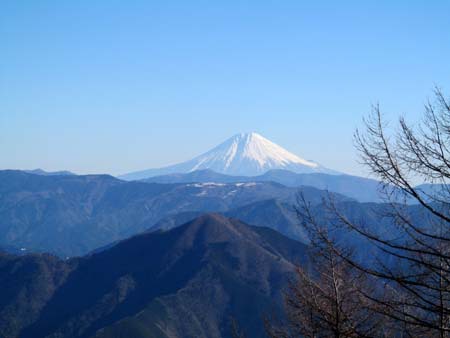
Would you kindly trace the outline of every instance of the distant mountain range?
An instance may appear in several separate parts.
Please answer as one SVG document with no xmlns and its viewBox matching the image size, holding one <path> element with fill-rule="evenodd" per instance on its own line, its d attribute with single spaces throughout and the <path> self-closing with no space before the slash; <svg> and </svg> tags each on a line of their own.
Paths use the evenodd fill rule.
<svg viewBox="0 0 450 338">
<path fill-rule="evenodd" d="M 256 133 L 242 133 L 234 136 L 224 142 L 211 150 L 191 160 L 181 163 L 161 168 L 144 170 L 119 176 L 119 178 L 126 180 L 140 180 L 154 176 L 181 173 L 188 173 L 198 170 L 209 169 L 222 174 L 251 176 L 260 175 L 270 170 L 277 169 L 282 169 L 291 171 L 297 173 L 320 173 L 337 174 L 337 172 L 326 168 L 313 161 L 306 160 L 290 152 L 260 135 Z"/>
<path fill-rule="evenodd" d="M 302 229 L 298 225 L 293 208 L 298 194 L 301 190 L 311 203 L 318 204 L 327 196 L 327 192 L 310 187 L 292 188 L 274 182 L 212 183 L 163 184 L 139 182 L 126 182 L 107 175 L 91 175 L 45 176 L 7 170 L 0 172 L 0 247 L 20 252 L 51 252 L 63 257 L 86 254 L 90 251 L 155 227 L 157 223 L 169 220 L 181 213 L 193 213 L 197 215 L 207 212 L 220 212 L 236 217 L 241 217 L 251 224 L 272 227 L 284 234 L 297 239 L 303 239 Z M 339 200 L 351 200 L 345 196 L 334 195 Z"/>
<path fill-rule="evenodd" d="M 235 319 L 250 337 L 264 337 L 263 315 L 280 314 L 282 291 L 293 274 L 296 264 L 305 264 L 307 249 L 305 245 L 289 239 L 270 229 L 249 226 L 239 221 L 212 214 L 200 217 L 191 222 L 170 231 L 146 233 L 133 237 L 97 254 L 65 261 L 48 255 L 36 255 L 16 256 L 0 253 L 0 336 L 13 338 L 70 337 L 120 338 L 124 337 L 143 338 L 186 338 L 190 337 L 207 338 L 230 337 L 231 318 Z"/>
<path fill-rule="evenodd" d="M 61 175 L 51 176 L 31 174 L 21 171 L 8 170 L 0 172 L 0 249 L 18 253 L 37 252 L 50 252 L 62 257 L 82 255 L 143 231 L 172 228 L 208 212 L 217 212 L 227 216 L 234 217 L 253 225 L 270 227 L 289 237 L 303 241 L 305 237 L 294 208 L 300 192 L 314 205 L 320 206 L 324 198 L 332 197 L 337 203 L 351 202 L 350 215 L 356 211 L 374 208 L 374 204 L 366 205 L 362 203 L 377 199 L 378 182 L 371 180 L 343 175 L 309 174 L 296 174 L 284 171 L 272 171 L 257 177 L 257 183 L 246 177 L 234 177 L 207 171 L 194 172 L 189 174 L 157 177 L 153 180 L 167 183 L 157 183 L 137 181 L 126 182 L 107 175 Z M 430 191 L 436 187 L 422 186 Z M 287 185 L 280 184 L 273 181 L 282 182 Z M 209 182 L 212 178 L 217 182 Z"/>
</svg>

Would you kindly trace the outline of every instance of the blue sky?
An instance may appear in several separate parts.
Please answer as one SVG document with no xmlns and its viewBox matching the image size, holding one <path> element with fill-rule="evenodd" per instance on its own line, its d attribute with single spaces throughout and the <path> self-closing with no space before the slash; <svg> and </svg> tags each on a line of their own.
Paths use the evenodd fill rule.
<svg viewBox="0 0 450 338">
<path fill-rule="evenodd" d="M 403 114 L 412 121 L 419 119 L 424 102 L 431 96 L 434 85 L 439 85 L 450 96 L 450 1 L 171 1 L 22 1 L 0 1 L 0 168 L 43 168 L 49 170 L 67 169 L 80 173 L 121 173 L 179 162 L 205 151 L 238 132 L 255 131 L 302 157 L 317 161 L 331 168 L 351 173 L 364 174 L 364 170 L 358 166 L 351 135 L 373 103 L 379 102 L 390 119 Z"/>
</svg>

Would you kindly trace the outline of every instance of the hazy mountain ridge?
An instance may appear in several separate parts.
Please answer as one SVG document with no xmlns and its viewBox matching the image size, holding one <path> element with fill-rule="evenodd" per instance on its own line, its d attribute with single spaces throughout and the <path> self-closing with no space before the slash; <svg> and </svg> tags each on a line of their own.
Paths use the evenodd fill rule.
<svg viewBox="0 0 450 338">
<path fill-rule="evenodd" d="M 69 171 L 64 170 L 60 171 L 53 171 L 53 172 L 42 170 L 44 169 L 36 168 L 38 169 L 28 170 L 22 170 L 27 173 L 40 175 L 49 176 L 69 175 L 75 175 L 75 174 Z"/>
<path fill-rule="evenodd" d="M 29 251 L 43 251 L 55 253 L 62 256 L 80 255 L 151 228 L 156 223 L 168 217 L 185 212 L 218 212 L 225 213 L 261 201 L 274 199 L 286 205 L 294 205 L 299 190 L 271 182 L 226 184 L 163 184 L 136 182 L 127 182 L 105 175 L 67 176 L 45 176 L 29 174 L 18 171 L 0 171 L 0 246 L 6 247 L 25 248 Z M 326 192 L 303 186 L 302 191 L 312 203 L 320 203 Z M 285 226 L 277 228 L 290 236 L 296 233 Z M 246 218 L 251 224 L 256 224 L 252 219 Z M 338 196 L 344 200 L 349 198 Z"/>
<path fill-rule="evenodd" d="M 291 238 L 298 239 L 307 239 L 303 229 L 300 225 L 300 221 L 296 212 L 292 204 L 284 203 L 276 199 L 260 200 L 222 213 L 224 216 L 238 219 L 250 225 L 267 227 L 275 230 Z M 162 219 L 150 228 L 149 231 L 162 230 L 167 230 L 178 226 L 194 219 L 202 215 L 202 212 L 183 212 Z"/>
</svg>

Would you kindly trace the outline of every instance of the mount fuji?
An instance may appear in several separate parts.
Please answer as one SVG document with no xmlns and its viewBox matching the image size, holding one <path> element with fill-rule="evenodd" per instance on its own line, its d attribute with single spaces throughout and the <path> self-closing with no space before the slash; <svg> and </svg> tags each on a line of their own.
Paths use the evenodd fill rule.
<svg viewBox="0 0 450 338">
<path fill-rule="evenodd" d="M 209 169 L 222 174 L 246 176 L 254 176 L 263 174 L 269 170 L 280 169 L 288 170 L 297 173 L 315 173 L 338 174 L 338 172 L 328 169 L 315 162 L 304 159 L 290 152 L 260 135 L 256 133 L 252 132 L 250 133 L 241 133 L 234 136 L 205 153 L 185 162 L 161 168 L 139 171 L 119 176 L 119 178 L 126 180 L 139 180 L 155 176 L 179 173 L 187 173 L 199 170 Z"/>
</svg>

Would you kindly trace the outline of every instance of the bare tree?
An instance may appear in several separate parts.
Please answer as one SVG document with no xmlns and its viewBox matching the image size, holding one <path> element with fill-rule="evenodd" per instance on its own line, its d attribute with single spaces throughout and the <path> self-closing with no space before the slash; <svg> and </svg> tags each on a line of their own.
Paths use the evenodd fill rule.
<svg viewBox="0 0 450 338">
<path fill-rule="evenodd" d="M 334 225 L 338 224 L 338 228 L 349 230 L 367 240 L 377 249 L 380 257 L 376 263 L 366 264 L 345 253 L 335 242 L 332 251 L 348 264 L 362 273 L 375 279 L 383 291 L 363 292 L 366 299 L 375 304 L 373 311 L 393 320 L 403 328 L 399 332 L 406 335 L 426 337 L 450 337 L 450 187 L 448 183 L 450 176 L 450 103 L 445 98 L 440 90 L 435 89 L 435 101 L 426 105 L 423 121 L 415 128 L 409 125 L 404 118 L 400 118 L 398 130 L 393 134 L 388 134 L 388 127 L 383 121 L 379 106 L 375 106 L 371 116 L 365 122 L 365 130 L 356 132 L 355 140 L 363 162 L 382 183 L 382 191 L 387 203 L 386 214 L 392 221 L 389 231 L 380 231 L 376 224 L 368 225 L 350 218 L 343 212 L 338 203 L 329 198 L 325 204 L 335 217 Z M 308 217 L 309 227 L 317 227 L 324 221 L 314 217 Z M 417 182 L 427 183 L 417 186 Z"/>
<path fill-rule="evenodd" d="M 267 326 L 270 337 L 305 337 L 310 338 L 329 337 L 342 338 L 365 337 L 382 337 L 382 327 L 379 315 L 373 313 L 368 299 L 363 295 L 372 292 L 367 276 L 356 269 L 342 257 L 351 257 L 351 250 L 347 249 L 345 253 L 337 254 L 336 240 L 330 231 L 330 227 L 312 221 L 303 224 L 310 241 L 309 265 L 302 267 L 297 267 L 296 276 L 285 293 L 285 304 L 286 322 Z M 299 205 L 303 206 L 298 209 L 299 217 L 304 220 L 316 218 L 311 213 L 311 207 L 301 195 Z"/>
<path fill-rule="evenodd" d="M 292 283 L 286 295 L 286 306 L 287 322 L 282 325 L 269 325 L 268 333 L 273 337 L 450 337 L 450 184 L 450 103 L 437 88 L 434 101 L 426 104 L 423 120 L 415 128 L 408 124 L 404 118 L 400 118 L 396 132 L 390 134 L 388 126 L 383 120 L 379 106 L 374 107 L 372 113 L 366 121 L 364 130 L 355 132 L 356 144 L 363 162 L 380 182 L 381 191 L 386 203 L 378 206 L 377 212 L 383 211 L 374 223 L 357 220 L 345 208 L 345 203 L 335 201 L 331 194 L 320 207 L 320 215 L 314 214 L 314 209 L 302 198 L 299 215 L 311 241 L 311 266 L 298 268 L 296 281 Z M 347 234 L 355 242 L 364 243 L 377 254 L 370 260 L 361 259 L 361 251 L 355 255 L 351 247 L 351 241 L 342 240 Z M 380 222 L 387 217 L 389 222 Z M 381 326 L 379 318 L 384 318 Z"/>
</svg>

